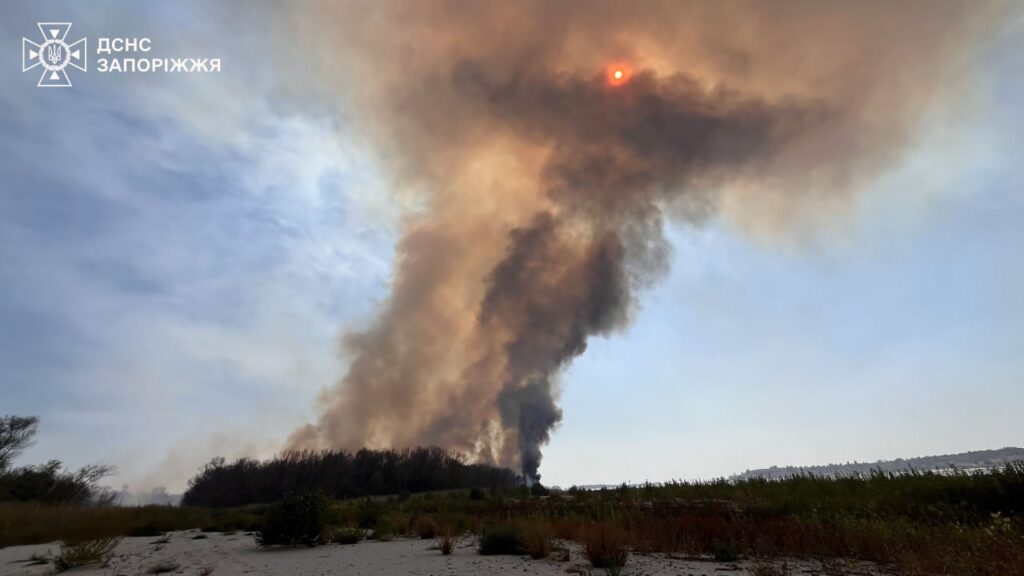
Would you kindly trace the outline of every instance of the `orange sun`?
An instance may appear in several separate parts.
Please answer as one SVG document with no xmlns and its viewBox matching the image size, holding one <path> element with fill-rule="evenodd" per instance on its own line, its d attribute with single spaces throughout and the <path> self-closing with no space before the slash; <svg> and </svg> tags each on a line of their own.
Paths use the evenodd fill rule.
<svg viewBox="0 0 1024 576">
<path fill-rule="evenodd" d="M 631 75 L 631 71 L 629 67 L 622 63 L 615 63 L 607 67 L 607 81 L 610 86 L 617 87 L 626 84 L 630 79 Z"/>
</svg>

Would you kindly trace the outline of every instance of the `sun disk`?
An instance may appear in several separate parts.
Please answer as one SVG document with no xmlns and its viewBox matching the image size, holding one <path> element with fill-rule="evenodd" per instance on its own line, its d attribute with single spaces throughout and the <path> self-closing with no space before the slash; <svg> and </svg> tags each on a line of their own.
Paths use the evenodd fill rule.
<svg viewBox="0 0 1024 576">
<path fill-rule="evenodd" d="M 607 80 L 608 84 L 612 86 L 620 86 L 630 81 L 631 71 L 629 67 L 621 63 L 617 63 L 608 66 L 606 70 Z"/>
</svg>

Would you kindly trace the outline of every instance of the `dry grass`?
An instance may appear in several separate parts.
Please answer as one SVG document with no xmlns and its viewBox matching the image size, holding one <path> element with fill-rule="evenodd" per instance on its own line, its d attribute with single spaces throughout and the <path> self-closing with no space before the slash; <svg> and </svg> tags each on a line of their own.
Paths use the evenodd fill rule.
<svg viewBox="0 0 1024 576">
<path fill-rule="evenodd" d="M 897 518 L 856 518 L 848 517 L 807 519 L 794 517 L 763 517 L 754 515 L 695 512 L 671 513 L 655 511 L 626 513 L 617 522 L 628 530 L 630 543 L 640 553 L 658 552 L 713 556 L 716 560 L 732 560 L 740 556 L 765 558 L 798 557 L 824 558 L 825 564 L 834 564 L 838 558 L 850 558 L 874 562 L 892 567 L 900 574 L 957 574 L 983 576 L 1003 576 L 1009 574 L 1024 574 L 1024 548 L 1020 534 L 1012 532 L 995 532 L 985 528 L 935 522 L 923 523 Z"/>
<path fill-rule="evenodd" d="M 60 541 L 76 542 L 122 536 L 157 536 L 170 531 L 203 528 L 209 529 L 244 528 L 255 522 L 257 517 L 252 512 L 232 511 L 210 511 L 201 509 L 164 506 L 124 507 L 88 507 L 69 505 L 48 505 L 33 503 L 8 502 L 0 504 L 0 546 L 32 544 Z"/>
<path fill-rule="evenodd" d="M 452 530 L 447 528 L 441 530 L 436 537 L 437 544 L 439 549 L 443 555 L 451 555 L 460 537 Z"/>
<path fill-rule="evenodd" d="M 579 518 L 572 517 L 568 518 L 558 518 L 551 523 L 554 538 L 561 540 L 569 540 L 574 541 L 579 539 L 582 527 Z"/>
<path fill-rule="evenodd" d="M 414 526 L 414 530 L 419 538 L 428 540 L 436 538 L 438 534 L 438 527 L 432 516 L 428 515 L 423 515 L 416 518 Z"/>
<path fill-rule="evenodd" d="M 610 522 L 601 522 L 587 527 L 583 531 L 583 545 L 585 554 L 592 565 L 597 568 L 623 568 L 629 556 L 628 542 L 630 536 L 617 524 Z"/>
<path fill-rule="evenodd" d="M 60 553 L 54 560 L 55 571 L 61 572 L 75 568 L 95 565 L 106 566 L 120 540 L 119 538 L 103 538 L 72 543 L 62 544 Z"/>
<path fill-rule="evenodd" d="M 340 528 L 329 531 L 329 540 L 333 543 L 344 545 L 357 544 L 362 538 L 362 533 L 360 530 L 353 528 Z"/>
<path fill-rule="evenodd" d="M 528 554 L 535 559 L 540 559 L 548 557 L 551 554 L 553 545 L 553 534 L 551 526 L 544 519 L 532 519 L 524 524 L 521 530 L 523 543 Z"/>
</svg>

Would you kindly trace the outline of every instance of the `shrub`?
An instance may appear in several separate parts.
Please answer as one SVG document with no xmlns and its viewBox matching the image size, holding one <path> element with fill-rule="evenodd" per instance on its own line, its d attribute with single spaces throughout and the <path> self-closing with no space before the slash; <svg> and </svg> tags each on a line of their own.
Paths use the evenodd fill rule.
<svg viewBox="0 0 1024 576">
<path fill-rule="evenodd" d="M 330 540 L 335 543 L 344 545 L 357 543 L 362 539 L 362 535 L 359 530 L 350 528 L 336 529 L 331 534 Z"/>
<path fill-rule="evenodd" d="M 160 536 L 169 531 L 155 522 L 150 521 L 138 526 L 132 527 L 127 531 L 127 535 L 133 537 L 145 537 Z"/>
<path fill-rule="evenodd" d="M 210 520 L 206 525 L 202 526 L 202 531 L 207 532 L 225 532 L 241 530 L 249 531 L 259 528 L 260 519 L 257 515 L 250 511 L 234 510 L 212 510 Z"/>
<path fill-rule="evenodd" d="M 628 537 L 624 530 L 609 522 L 603 522 L 587 527 L 583 532 L 583 541 L 584 551 L 592 566 L 599 568 L 620 568 L 624 566 L 629 556 L 627 545 Z"/>
<path fill-rule="evenodd" d="M 106 566 L 114 550 L 120 541 L 120 538 L 105 538 L 66 544 L 62 544 L 60 553 L 54 560 L 54 567 L 57 572 L 62 572 L 74 568 L 92 565 Z"/>
<path fill-rule="evenodd" d="M 436 538 L 438 545 L 438 547 L 443 555 L 450 555 L 453 551 L 456 544 L 459 538 L 453 530 L 449 529 L 444 529 Z"/>
<path fill-rule="evenodd" d="M 369 529 L 374 528 L 377 524 L 382 511 L 382 506 L 367 497 L 360 502 L 357 509 L 357 519 L 358 527 L 364 529 Z"/>
<path fill-rule="evenodd" d="M 561 518 L 553 521 L 552 528 L 554 537 L 561 540 L 570 540 L 574 541 L 580 539 L 581 527 L 581 521 L 577 518 Z"/>
<path fill-rule="evenodd" d="M 727 542 L 717 541 L 712 543 L 711 549 L 714 560 L 721 562 L 733 562 L 739 559 L 739 554 L 735 546 Z"/>
<path fill-rule="evenodd" d="M 412 518 L 409 514 L 400 511 L 396 511 L 385 514 L 384 518 L 392 529 L 392 534 L 396 536 L 403 536 L 407 535 L 411 532 Z"/>
<path fill-rule="evenodd" d="M 373 529 L 371 537 L 376 540 L 381 541 L 389 541 L 394 538 L 396 531 L 395 524 L 389 516 L 382 516 L 377 522 Z"/>
<path fill-rule="evenodd" d="M 414 529 L 419 538 L 424 539 L 432 539 L 437 537 L 438 533 L 438 526 L 432 517 L 428 515 L 420 516 L 416 519 Z"/>
<path fill-rule="evenodd" d="M 548 557 L 551 553 L 552 549 L 552 531 L 550 525 L 545 521 L 538 519 L 523 526 L 522 533 L 523 543 L 529 555 L 535 559 L 540 559 Z"/>
<path fill-rule="evenodd" d="M 256 534 L 256 542 L 261 546 L 284 545 L 292 546 L 302 544 L 312 546 L 322 543 L 330 508 L 329 500 L 316 493 L 292 494 L 283 500 L 267 508 L 262 522 Z"/>
<path fill-rule="evenodd" d="M 477 487 L 472 487 L 469 492 L 469 499 L 473 501 L 480 501 L 485 500 L 486 496 L 484 492 L 481 488 Z"/>
<path fill-rule="evenodd" d="M 493 524 L 482 528 L 479 538 L 479 553 L 483 555 L 520 555 L 526 552 L 521 532 L 515 526 L 508 524 Z"/>
</svg>

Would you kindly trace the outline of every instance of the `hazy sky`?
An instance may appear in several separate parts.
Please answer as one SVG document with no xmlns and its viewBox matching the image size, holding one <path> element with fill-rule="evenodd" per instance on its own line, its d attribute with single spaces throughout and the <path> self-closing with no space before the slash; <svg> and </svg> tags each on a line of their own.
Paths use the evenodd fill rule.
<svg viewBox="0 0 1024 576">
<path fill-rule="evenodd" d="M 271 455 L 290 431 L 314 417 L 316 393 L 344 376 L 337 338 L 342 329 L 366 325 L 387 296 L 401 206 L 389 192 L 389 177 L 368 145 L 350 130 L 352 113 L 304 94 L 319 82 L 278 25 L 292 8 L 258 3 L 233 11 L 203 3 L 4 2 L 0 8 L 0 42 L 7 54 L 0 76 L 0 412 L 42 417 L 38 443 L 21 458 L 23 463 L 60 459 L 74 466 L 102 460 L 119 466 L 116 483 L 181 489 L 192 472 L 212 456 Z M 845 213 L 772 236 L 743 234 L 726 218 L 699 227 L 671 224 L 671 274 L 643 297 L 635 323 L 622 335 L 595 339 L 562 379 L 563 422 L 547 448 L 541 470 L 546 484 L 600 483 L 717 476 L 763 466 L 895 458 L 1024 444 L 1024 148 L 1023 21 L 1019 10 L 969 56 L 974 77 L 970 110 L 928 109 L 903 155 Z M 221 74 L 72 74 L 72 89 L 39 89 L 36 72 L 22 73 L 18 58 L 21 36 L 36 37 L 36 21 L 73 21 L 72 36 L 150 36 L 156 56 L 215 56 L 225 63 Z"/>
</svg>

